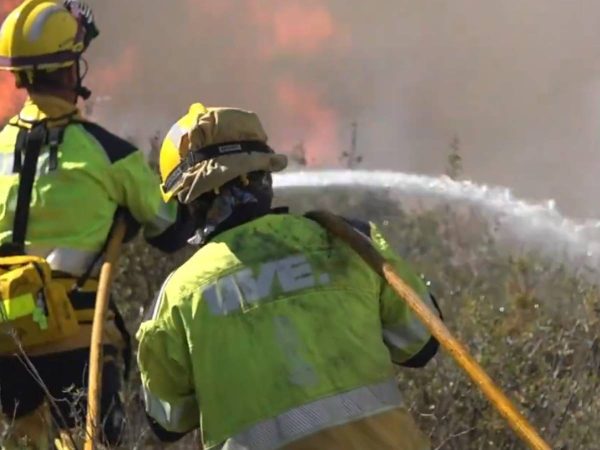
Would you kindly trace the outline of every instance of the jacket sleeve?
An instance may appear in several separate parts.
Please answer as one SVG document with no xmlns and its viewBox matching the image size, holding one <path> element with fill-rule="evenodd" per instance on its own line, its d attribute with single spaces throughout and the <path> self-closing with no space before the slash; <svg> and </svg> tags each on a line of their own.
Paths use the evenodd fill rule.
<svg viewBox="0 0 600 450">
<path fill-rule="evenodd" d="M 84 122 L 83 127 L 103 149 L 110 161 L 106 178 L 103 182 L 112 200 L 129 211 L 133 219 L 143 226 L 145 239 L 152 245 L 161 250 L 169 252 L 177 250 L 186 244 L 187 238 L 193 233 L 188 230 L 191 218 L 184 207 L 180 207 L 175 200 L 165 203 L 160 192 L 160 181 L 158 175 L 154 173 L 148 164 L 142 152 L 130 143 L 109 132 L 97 124 Z"/>
<path fill-rule="evenodd" d="M 423 367 L 434 357 L 440 345 L 402 299 L 398 297 L 385 281 L 381 279 L 380 302 L 380 311 L 384 341 L 390 352 L 392 361 L 397 364 L 408 367 Z M 433 296 L 429 293 L 424 281 L 418 276 L 408 264 L 393 251 L 380 231 L 372 222 L 368 228 L 369 236 L 376 247 L 385 258 L 392 262 L 396 271 L 409 286 L 420 296 L 424 303 L 441 316 L 441 312 Z"/>
<path fill-rule="evenodd" d="M 166 442 L 175 440 L 199 426 L 199 411 L 193 383 L 193 376 L 185 330 L 179 308 L 169 302 L 168 290 L 164 285 L 158 297 L 151 316 L 143 322 L 136 336 L 139 342 L 138 357 L 138 365 L 140 370 L 145 408 L 151 427 L 158 438 Z"/>
<path fill-rule="evenodd" d="M 160 190 L 160 180 L 147 164 L 141 151 L 137 151 L 113 164 L 111 168 L 111 177 L 115 188 L 113 193 L 115 201 L 128 209 L 135 220 L 142 224 L 146 240 L 152 245 L 164 251 L 172 252 L 185 245 L 187 238 L 192 233 L 186 234 L 186 228 L 190 223 L 190 218 L 186 209 L 174 200 L 167 203 L 163 201 Z"/>
</svg>

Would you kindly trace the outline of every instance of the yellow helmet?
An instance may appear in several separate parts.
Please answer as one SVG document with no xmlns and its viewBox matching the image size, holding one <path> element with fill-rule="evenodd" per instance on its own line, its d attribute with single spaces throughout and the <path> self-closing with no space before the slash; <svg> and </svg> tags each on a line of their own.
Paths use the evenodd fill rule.
<svg viewBox="0 0 600 450">
<path fill-rule="evenodd" d="M 264 171 L 271 172 L 283 170 L 287 165 L 287 156 L 275 153 L 267 144 L 267 136 L 258 117 L 255 113 L 234 108 L 207 108 L 200 103 L 195 103 L 190 106 L 188 113 L 173 125 L 164 140 L 160 151 L 159 168 L 162 181 L 163 200 L 167 201 L 176 195 L 181 203 L 188 203 L 203 194 L 217 189 L 233 179 L 255 171 Z"/>
<path fill-rule="evenodd" d="M 53 70 L 74 64 L 85 49 L 85 29 L 71 12 L 60 2 L 49 0 L 26 0 L 7 16 L 0 30 L 0 69 L 15 72 L 34 70 Z"/>
</svg>

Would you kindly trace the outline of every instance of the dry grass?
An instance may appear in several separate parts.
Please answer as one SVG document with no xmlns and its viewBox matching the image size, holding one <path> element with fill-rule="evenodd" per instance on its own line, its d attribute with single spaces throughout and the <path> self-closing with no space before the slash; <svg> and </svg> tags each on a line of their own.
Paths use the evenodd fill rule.
<svg viewBox="0 0 600 450">
<path fill-rule="evenodd" d="M 502 251 L 489 230 L 490 224 L 474 211 L 462 211 L 458 215 L 443 206 L 432 210 L 405 211 L 382 194 L 329 191 L 317 199 L 305 200 L 305 196 L 289 195 L 281 202 L 291 204 L 298 212 L 321 206 L 351 216 L 369 218 L 379 222 L 398 250 L 427 276 L 444 312 L 447 324 L 468 346 L 491 375 L 517 403 L 555 449 L 600 449 L 600 301 L 597 287 L 574 270 L 567 270 L 559 264 L 525 252 L 509 254 Z M 423 428 L 431 435 L 435 450 L 517 449 L 524 448 L 448 356 L 441 354 L 424 370 L 400 370 L 399 383 L 409 405 Z M 189 250 L 167 258 L 138 241 L 126 247 L 115 292 L 132 331 L 136 329 L 147 306 L 166 275 L 189 255 Z M 127 441 L 123 449 L 161 448 L 150 436 L 141 413 L 138 378 L 135 373 L 126 391 L 129 412 Z M 190 436 L 174 448 L 194 448 L 194 436 Z"/>
</svg>

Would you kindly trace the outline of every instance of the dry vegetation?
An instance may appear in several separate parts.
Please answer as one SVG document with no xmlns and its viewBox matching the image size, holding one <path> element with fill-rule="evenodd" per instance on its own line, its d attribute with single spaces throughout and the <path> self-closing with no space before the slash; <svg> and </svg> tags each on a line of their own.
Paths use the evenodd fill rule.
<svg viewBox="0 0 600 450">
<path fill-rule="evenodd" d="M 349 192 L 330 190 L 327 195 L 311 196 L 289 194 L 280 198 L 279 203 L 291 205 L 296 213 L 318 207 L 325 208 L 350 216 L 373 219 L 379 223 L 401 254 L 411 261 L 432 283 L 431 288 L 439 300 L 449 326 L 468 346 L 477 358 L 557 450 L 600 449 L 600 299 L 597 286 L 584 279 L 582 269 L 578 270 L 523 252 L 518 255 L 503 252 L 490 233 L 490 221 L 469 210 L 455 213 L 446 207 L 406 211 L 384 194 L 372 192 Z M 457 450 L 474 449 L 517 449 L 524 448 L 449 357 L 442 353 L 424 370 L 400 370 L 399 382 L 408 403 L 424 429 L 431 434 L 434 449 Z M 168 272 L 186 256 L 184 252 L 168 259 L 139 243 L 128 248 L 117 290 L 122 305 L 127 305 L 127 314 L 132 329 L 136 328 L 143 303 L 148 301 Z M 133 436 L 140 436 L 138 425 L 137 419 Z M 137 386 L 133 381 L 131 395 L 135 397 Z"/>
<path fill-rule="evenodd" d="M 589 282 L 595 268 L 570 268 L 523 251 L 517 255 L 503 252 L 490 231 L 490 219 L 479 216 L 477 212 L 463 209 L 457 213 L 444 206 L 406 211 L 384 193 L 329 190 L 326 195 L 312 196 L 289 193 L 278 202 L 291 205 L 297 213 L 318 207 L 361 218 L 369 218 L 378 222 L 401 254 L 415 265 L 431 282 L 431 287 L 443 309 L 447 324 L 468 346 L 477 358 L 520 407 L 556 449 L 600 449 L 600 302 L 597 286 Z M 411 409 L 423 428 L 431 435 L 434 449 L 454 450 L 477 449 L 517 449 L 524 448 L 449 357 L 442 353 L 424 370 L 400 370 L 399 384 Z M 190 249 L 168 258 L 149 248 L 139 240 L 127 246 L 115 288 L 116 296 L 132 331 L 136 329 L 146 308 L 166 274 L 189 255 Z M 123 448 L 134 449 L 155 447 L 140 410 L 138 374 L 134 374 L 126 392 L 129 408 L 127 444 Z M 176 448 L 194 448 L 193 435 L 178 444 Z"/>
</svg>

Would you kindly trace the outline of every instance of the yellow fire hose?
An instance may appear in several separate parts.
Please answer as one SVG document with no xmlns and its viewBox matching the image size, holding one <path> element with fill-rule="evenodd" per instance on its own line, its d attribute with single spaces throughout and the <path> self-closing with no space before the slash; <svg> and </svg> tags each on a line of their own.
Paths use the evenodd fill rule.
<svg viewBox="0 0 600 450">
<path fill-rule="evenodd" d="M 94 450 L 96 445 L 98 430 L 100 426 L 100 412 L 99 407 L 101 395 L 103 359 L 103 344 L 104 330 L 109 304 L 111 284 L 115 267 L 118 261 L 122 243 L 126 232 L 126 221 L 118 218 L 107 246 L 104 262 L 101 269 L 97 294 L 92 328 L 88 382 L 88 389 L 85 450 Z"/>
<path fill-rule="evenodd" d="M 398 296 L 402 298 L 425 325 L 444 349 L 448 351 L 458 364 L 481 390 L 496 409 L 504 418 L 521 439 L 533 450 L 550 450 L 550 446 L 546 443 L 513 404 L 496 385 L 463 345 L 453 336 L 441 320 L 425 305 L 417 294 L 399 277 L 390 263 L 372 246 L 370 242 L 338 216 L 324 211 L 314 211 L 306 216 L 317 222 L 333 235 L 339 237 L 358 253 L 372 269 L 385 279 Z"/>
</svg>

